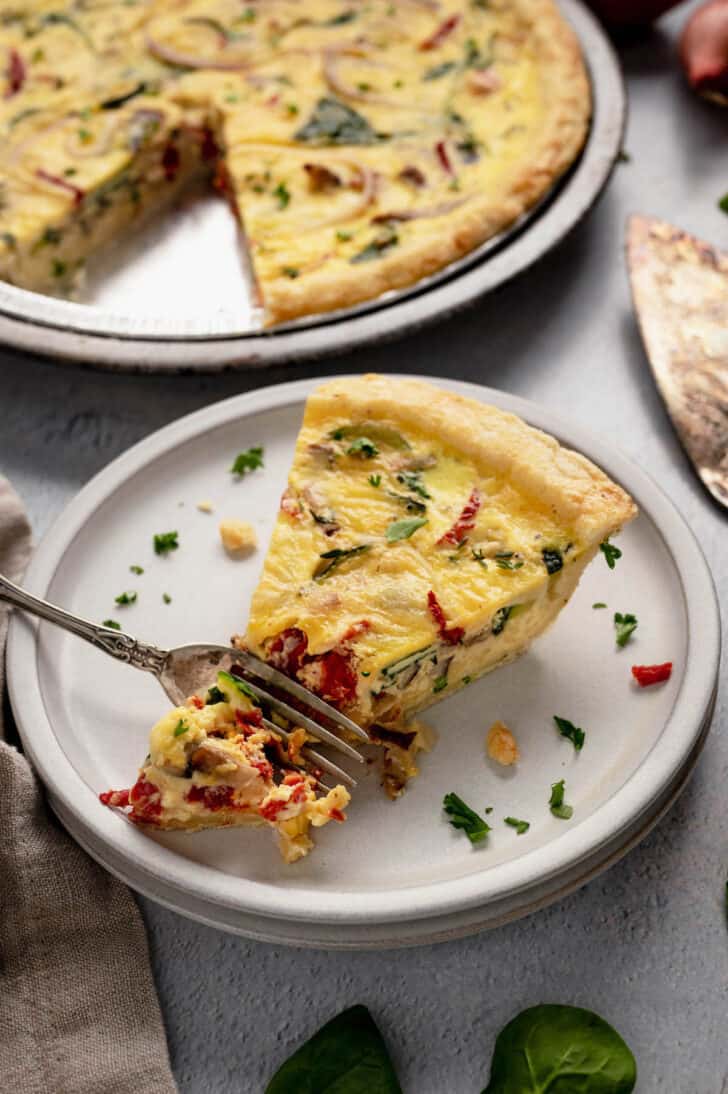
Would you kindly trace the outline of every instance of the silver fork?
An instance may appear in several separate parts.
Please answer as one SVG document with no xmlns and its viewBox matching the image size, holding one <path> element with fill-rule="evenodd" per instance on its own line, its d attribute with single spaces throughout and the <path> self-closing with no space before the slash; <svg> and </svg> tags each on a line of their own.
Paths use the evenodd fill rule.
<svg viewBox="0 0 728 1094">
<path fill-rule="evenodd" d="M 219 670 L 231 671 L 247 685 L 256 697 L 273 711 L 303 727 L 320 743 L 328 745 L 357 763 L 364 763 L 361 753 L 337 736 L 333 729 L 344 730 L 363 743 L 370 743 L 367 733 L 354 722 L 298 683 L 248 652 L 217 645 L 190 644 L 167 650 L 145 643 L 122 631 L 86 620 L 29 593 L 0 574 L 0 599 L 84 639 L 100 650 L 131 666 L 153 674 L 170 700 L 176 705 L 182 704 L 189 696 L 210 685 L 212 676 Z M 357 784 L 352 776 L 319 752 L 307 747 L 302 750 L 308 769 L 322 769 L 352 788 Z M 263 718 L 265 727 L 288 741 L 290 734 L 269 719 Z M 308 712 L 297 709 L 278 695 L 266 689 L 263 684 L 274 688 L 289 698 L 304 705 Z M 332 730 L 321 724 L 322 719 L 331 724 Z"/>
</svg>

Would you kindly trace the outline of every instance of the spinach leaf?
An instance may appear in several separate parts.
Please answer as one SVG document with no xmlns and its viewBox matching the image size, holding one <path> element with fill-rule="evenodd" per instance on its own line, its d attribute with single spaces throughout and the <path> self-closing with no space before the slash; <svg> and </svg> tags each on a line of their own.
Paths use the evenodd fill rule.
<svg viewBox="0 0 728 1094">
<path fill-rule="evenodd" d="M 496 635 L 502 632 L 513 610 L 513 606 L 507 606 L 496 611 L 492 619 L 491 628 L 493 634 Z"/>
<path fill-rule="evenodd" d="M 419 517 L 406 518 L 390 523 L 386 530 L 385 534 L 387 542 L 391 543 L 410 538 L 414 532 L 428 523 L 427 518 Z"/>
<path fill-rule="evenodd" d="M 563 556 L 558 548 L 543 548 L 541 553 L 548 574 L 550 575 L 559 571 L 563 568 Z"/>
<path fill-rule="evenodd" d="M 266 1087 L 265 1094 L 321 1094 L 325 1091 L 337 1094 L 403 1094 L 381 1035 L 367 1008 L 358 1005 L 345 1010 L 326 1024 L 294 1053 L 275 1074 Z"/>
<path fill-rule="evenodd" d="M 322 97 L 318 102 L 308 121 L 294 134 L 294 139 L 322 146 L 339 145 L 367 145 L 376 143 L 378 138 L 368 121 L 359 113 L 340 101 L 331 97 Z"/>
<path fill-rule="evenodd" d="M 422 480 L 422 474 L 418 471 L 404 471 L 397 474 L 397 480 L 409 490 L 426 499 L 430 499 L 431 495 L 428 493 Z"/>
<path fill-rule="evenodd" d="M 320 559 L 324 560 L 324 564 L 318 563 L 313 575 L 313 579 L 318 582 L 322 581 L 340 566 L 345 561 L 372 549 L 370 543 L 347 549 L 342 549 L 336 548 L 319 555 Z"/>
<path fill-rule="evenodd" d="M 542 1005 L 526 1009 L 504 1027 L 497 1037 L 491 1067 L 490 1081 L 482 1094 L 631 1094 L 636 1082 L 636 1063 L 628 1046 L 609 1024 L 593 1012 L 580 1008 L 562 1005 Z"/>
</svg>

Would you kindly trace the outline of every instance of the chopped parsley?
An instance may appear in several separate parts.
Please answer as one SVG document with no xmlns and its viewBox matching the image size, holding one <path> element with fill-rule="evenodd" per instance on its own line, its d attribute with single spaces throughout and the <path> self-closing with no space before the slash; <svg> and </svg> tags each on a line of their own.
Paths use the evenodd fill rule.
<svg viewBox="0 0 728 1094">
<path fill-rule="evenodd" d="M 137 593 L 134 591 L 125 591 L 115 597 L 115 603 L 120 606 L 126 606 L 133 605 L 137 599 Z"/>
<path fill-rule="evenodd" d="M 231 473 L 243 477 L 247 472 L 264 467 L 264 450 L 262 446 L 255 446 L 238 453 L 230 469 Z"/>
<path fill-rule="evenodd" d="M 467 675 L 462 678 L 462 683 L 463 685 L 467 685 L 471 683 L 472 679 L 471 675 Z"/>
<path fill-rule="evenodd" d="M 496 564 L 500 569 L 512 571 L 522 568 L 524 564 L 523 560 L 519 559 L 515 552 L 500 552 L 495 554 L 495 558 Z"/>
<path fill-rule="evenodd" d="M 517 835 L 525 834 L 530 829 L 530 823 L 511 816 L 504 818 L 504 823 L 516 829 Z"/>
<path fill-rule="evenodd" d="M 508 606 L 500 609 L 494 614 L 491 626 L 491 630 L 494 635 L 500 634 L 503 630 L 513 610 L 513 606 Z"/>
<path fill-rule="evenodd" d="M 163 602 L 168 605 L 172 602 L 172 598 L 167 592 L 163 593 L 162 598 Z"/>
<path fill-rule="evenodd" d="M 421 472 L 413 471 L 404 471 L 397 474 L 397 480 L 409 490 L 426 499 L 431 499 L 431 496 L 426 489 L 422 480 Z"/>
<path fill-rule="evenodd" d="M 585 739 L 585 732 L 579 727 L 575 726 L 572 722 L 565 718 L 553 715 L 554 721 L 561 735 L 571 741 L 576 751 L 580 751 L 584 745 Z"/>
<path fill-rule="evenodd" d="M 355 438 L 347 449 L 345 454 L 364 459 L 371 459 L 375 457 L 379 454 L 379 450 L 374 442 L 367 437 L 364 436 Z"/>
<path fill-rule="evenodd" d="M 349 259 L 350 263 L 355 264 L 373 260 L 378 258 L 384 253 L 393 247 L 399 242 L 399 238 L 396 232 L 393 228 L 389 227 L 376 235 L 372 241 L 356 254 Z"/>
<path fill-rule="evenodd" d="M 593 610 L 605 609 L 609 606 L 604 602 L 595 602 L 592 606 Z"/>
<path fill-rule="evenodd" d="M 154 534 L 153 541 L 154 550 L 157 555 L 165 555 L 179 547 L 177 531 L 164 532 L 166 533 Z"/>
<path fill-rule="evenodd" d="M 476 844 L 482 842 L 491 830 L 490 825 L 474 811 L 456 794 L 451 792 L 446 795 L 443 800 L 443 808 L 450 819 L 450 824 L 457 829 L 464 831 L 471 843 Z"/>
<path fill-rule="evenodd" d="M 120 623 L 113 619 L 107 619 L 102 622 L 102 626 L 103 626 L 119 631 L 122 629 Z"/>
<path fill-rule="evenodd" d="M 227 701 L 227 697 L 225 695 L 217 685 L 214 685 L 209 688 L 206 699 L 206 705 L 213 705 Z"/>
<path fill-rule="evenodd" d="M 728 214 L 728 193 L 725 193 L 718 203 L 718 207 L 725 213 Z"/>
<path fill-rule="evenodd" d="M 292 116 L 296 116 L 299 111 L 297 104 L 293 103 L 287 103 L 286 107 L 288 114 Z"/>
<path fill-rule="evenodd" d="M 488 569 L 487 561 L 487 557 L 480 548 L 473 548 L 471 554 L 472 552 L 472 558 L 481 565 L 483 569 Z"/>
<path fill-rule="evenodd" d="M 173 735 L 175 738 L 180 736 L 189 731 L 189 726 L 185 723 L 183 719 L 180 719 L 175 727 L 173 731 Z"/>
<path fill-rule="evenodd" d="M 563 557 L 560 551 L 556 548 L 543 548 L 541 553 L 547 571 L 549 575 L 553 574 L 559 571 L 563 568 Z"/>
<path fill-rule="evenodd" d="M 573 808 L 564 803 L 565 782 L 563 779 L 551 785 L 551 793 L 549 801 L 550 812 L 557 818 L 567 820 L 571 818 L 573 814 Z"/>
<path fill-rule="evenodd" d="M 144 573 L 144 571 L 142 567 L 138 565 L 132 565 L 129 567 L 129 571 L 137 575 L 140 575 Z"/>
<path fill-rule="evenodd" d="M 395 542 L 410 538 L 419 528 L 428 523 L 427 518 L 423 517 L 415 517 L 411 518 L 406 518 L 393 522 L 387 527 L 385 535 L 387 542 Z"/>
<path fill-rule="evenodd" d="M 319 565 L 313 575 L 314 580 L 319 582 L 325 579 L 345 561 L 361 554 L 371 549 L 371 544 L 365 544 L 347 549 L 342 549 L 336 548 L 320 554 L 319 558 L 324 562 L 322 569 Z"/>
<path fill-rule="evenodd" d="M 290 193 L 284 182 L 280 182 L 273 191 L 273 196 L 277 199 L 278 203 L 279 209 L 285 209 L 288 205 L 290 203 L 291 197 Z"/>
<path fill-rule="evenodd" d="M 438 693 L 446 688 L 448 684 L 447 677 L 443 675 L 437 678 L 434 682 L 433 689 L 433 693 L 437 694 Z"/>
<path fill-rule="evenodd" d="M 622 557 L 622 553 L 620 549 L 610 543 L 608 539 L 600 543 L 599 547 L 604 555 L 607 565 L 611 571 L 615 568 L 616 561 Z"/>
<path fill-rule="evenodd" d="M 323 26 L 335 26 L 348 24 L 357 18 L 357 13 L 352 10 L 345 10 L 320 24 Z"/>
<path fill-rule="evenodd" d="M 455 69 L 457 66 L 455 61 L 445 61 L 427 70 L 422 77 L 422 81 L 431 81 L 439 79 Z"/>
<path fill-rule="evenodd" d="M 300 275 L 300 271 L 297 267 L 289 266 L 285 266 L 280 269 L 282 274 L 290 279 L 297 279 Z"/>
<path fill-rule="evenodd" d="M 335 234 L 336 238 L 339 242 L 349 242 L 352 238 L 352 233 L 347 231 L 337 230 Z"/>
<path fill-rule="evenodd" d="M 630 613 L 625 614 L 619 613 L 615 613 L 614 618 L 614 622 L 616 633 L 616 643 L 618 647 L 622 648 L 627 644 L 638 625 L 638 621 L 635 615 Z"/>
<path fill-rule="evenodd" d="M 381 474 L 373 474 L 368 477 L 368 481 L 370 485 L 376 488 L 380 486 L 381 482 Z"/>
<path fill-rule="evenodd" d="M 319 99 L 309 119 L 294 135 L 295 140 L 322 146 L 341 145 L 368 145 L 376 143 L 379 137 L 364 116 L 333 97 L 324 97 Z"/>
</svg>

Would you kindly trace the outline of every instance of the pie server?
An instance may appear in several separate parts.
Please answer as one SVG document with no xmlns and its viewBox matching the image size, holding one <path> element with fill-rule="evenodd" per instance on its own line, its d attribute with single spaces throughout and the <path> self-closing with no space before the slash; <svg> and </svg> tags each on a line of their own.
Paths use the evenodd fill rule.
<svg viewBox="0 0 728 1094">
<path fill-rule="evenodd" d="M 676 431 L 702 481 L 715 500 L 728 509 L 728 255 L 663 221 L 651 217 L 632 216 L 628 222 L 627 257 L 635 309 L 650 365 Z"/>
</svg>

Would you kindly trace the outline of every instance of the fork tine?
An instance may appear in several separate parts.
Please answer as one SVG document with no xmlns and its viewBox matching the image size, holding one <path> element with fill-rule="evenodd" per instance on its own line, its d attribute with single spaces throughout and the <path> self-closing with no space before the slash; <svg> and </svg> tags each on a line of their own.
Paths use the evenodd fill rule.
<svg viewBox="0 0 728 1094">
<path fill-rule="evenodd" d="M 357 785 L 356 780 L 345 771 L 314 750 L 305 747 L 300 751 L 310 765 L 326 771 L 340 781 L 352 788 Z M 269 730 L 283 737 L 287 742 L 290 738 L 290 733 L 264 717 L 263 724 Z M 325 789 L 333 789 L 329 785 L 318 780 Z"/>
<path fill-rule="evenodd" d="M 246 678 L 245 683 L 253 692 L 256 697 L 295 724 L 307 729 L 317 740 L 327 743 L 350 758 L 364 764 L 364 759 L 357 750 L 334 734 L 272 694 Z"/>
<path fill-rule="evenodd" d="M 323 715 L 340 728 L 348 731 L 365 743 L 371 743 L 368 734 L 357 724 L 300 684 L 248 652 L 235 650 L 235 653 L 241 664 L 267 683 L 275 686 L 307 704 L 310 708 Z"/>
</svg>

